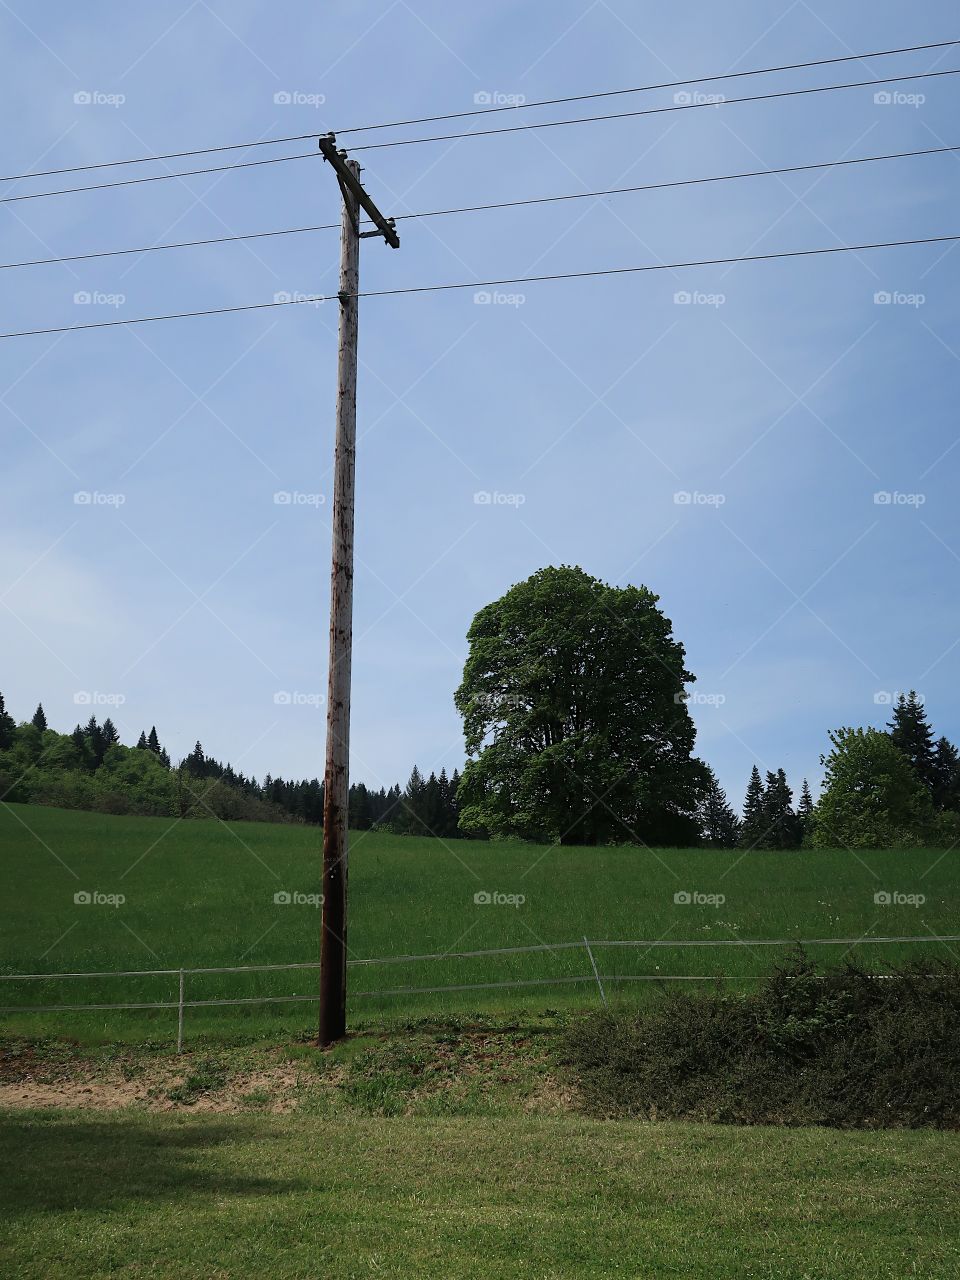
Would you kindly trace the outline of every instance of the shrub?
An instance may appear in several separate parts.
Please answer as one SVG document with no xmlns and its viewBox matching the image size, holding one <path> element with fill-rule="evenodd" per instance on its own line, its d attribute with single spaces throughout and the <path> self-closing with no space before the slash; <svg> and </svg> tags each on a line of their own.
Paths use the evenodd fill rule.
<svg viewBox="0 0 960 1280">
<path fill-rule="evenodd" d="M 685 1118 L 727 1123 L 821 1124 L 836 1127 L 960 1127 L 960 967 L 925 959 L 885 977 L 871 974 L 852 964 L 819 975 L 801 950 L 788 966 L 777 970 L 760 989 L 743 997 L 718 988 L 706 993 L 668 993 L 653 1009 L 595 1013 L 571 1025 L 565 1036 L 565 1060 L 578 1076 L 585 1105 L 593 1114 Z"/>
</svg>

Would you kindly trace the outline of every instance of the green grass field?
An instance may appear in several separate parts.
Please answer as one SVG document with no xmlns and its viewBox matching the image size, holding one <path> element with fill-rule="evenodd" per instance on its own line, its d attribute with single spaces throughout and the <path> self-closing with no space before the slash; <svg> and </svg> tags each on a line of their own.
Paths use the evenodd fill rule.
<svg viewBox="0 0 960 1280">
<path fill-rule="evenodd" d="M 574 1117 L 451 1118 L 179 1116 L 74 1111 L 9 1113 L 0 1124 L 0 1199 L 5 1223 L 0 1258 L 4 1275 L 32 1280 L 64 1275 L 80 1280 L 114 1275 L 149 1276 L 356 1280 L 361 1277 L 578 1280 L 612 1276 L 688 1280 L 952 1280 L 960 1270 L 955 1136 L 923 1132 L 854 1133 L 597 1122 Z"/>
<path fill-rule="evenodd" d="M 582 849 L 458 841 L 445 842 L 360 833 L 351 842 L 349 952 L 352 960 L 604 939 L 647 939 L 664 945 L 635 949 L 596 948 L 597 967 L 606 975 L 730 974 L 745 981 L 766 971 L 785 954 L 782 947 L 678 947 L 679 940 L 865 937 L 853 954 L 878 970 L 922 953 L 921 945 L 873 945 L 869 937 L 956 933 L 956 854 L 933 851 L 750 853 L 622 848 Z M 304 827 L 115 817 L 30 806 L 0 806 L 0 839 L 6 895 L 0 974 L 296 963 L 316 960 L 320 911 L 308 903 L 275 904 L 276 892 L 310 895 L 319 893 L 320 832 Z M 355 966 L 350 970 L 352 1026 L 431 1013 L 586 1006 L 600 998 L 584 948 L 502 956 Z M 99 1003 L 176 1000 L 176 977 L 135 977 L 3 984 L 4 1004 Z M 8 1030 L 109 1039 L 170 1036 L 176 1015 L 167 1010 L 3 1015 Z M 187 1011 L 187 1034 L 257 1034 L 311 1026 L 315 1010 L 307 1004 Z M 317 981 L 313 971 L 192 977 L 187 1000 L 313 993 Z M 580 983 L 397 997 L 370 996 L 366 992 L 583 977 Z M 642 999 L 654 984 L 607 981 L 610 998 Z M 922 905 L 875 903 L 876 892 L 924 896 Z M 74 902 L 75 893 L 125 896 L 122 905 Z M 474 902 L 477 892 L 524 897 L 521 905 Z M 847 947 L 817 947 L 815 956 L 836 964 Z M 675 902 L 677 893 L 722 897 L 725 901 Z M 928 954 L 947 954 L 945 945 L 929 942 Z"/>
</svg>

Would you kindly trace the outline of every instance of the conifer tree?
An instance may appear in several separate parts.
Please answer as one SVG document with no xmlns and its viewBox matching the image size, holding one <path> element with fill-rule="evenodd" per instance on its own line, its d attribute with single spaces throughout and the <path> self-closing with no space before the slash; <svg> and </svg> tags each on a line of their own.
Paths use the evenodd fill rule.
<svg viewBox="0 0 960 1280">
<path fill-rule="evenodd" d="M 937 741 L 934 751 L 934 775 L 933 798 L 937 808 L 943 810 L 960 810 L 960 754 L 955 746 L 944 736 Z"/>
<path fill-rule="evenodd" d="M 921 781 L 932 794 L 936 781 L 935 751 L 932 730 L 928 722 L 925 707 L 914 690 L 905 697 L 902 693 L 894 709 L 892 718 L 888 725 L 889 734 L 894 744 L 908 758 Z"/>
<path fill-rule="evenodd" d="M 101 727 L 101 732 L 106 749 L 119 742 L 119 734 L 111 718 L 107 717 Z"/>
<path fill-rule="evenodd" d="M 142 730 L 136 745 L 136 749 L 143 750 L 147 750 L 148 746 L 146 733 Z"/>
<path fill-rule="evenodd" d="M 749 849 L 761 847 L 766 833 L 764 818 L 764 787 L 758 767 L 754 765 L 752 769 L 745 798 L 740 838 L 741 846 Z"/>
<path fill-rule="evenodd" d="M 31 722 L 36 728 L 42 732 L 48 728 L 47 719 L 41 702 L 37 707 Z"/>
<path fill-rule="evenodd" d="M 807 779 L 803 778 L 800 798 L 797 808 L 797 815 L 800 825 L 801 837 L 805 837 L 812 831 L 813 825 L 814 805 Z"/>
<path fill-rule="evenodd" d="M 767 773 L 762 805 L 765 827 L 764 845 L 769 848 L 785 850 L 798 848 L 802 835 L 799 821 L 792 807 L 792 794 L 783 768 Z"/>
<path fill-rule="evenodd" d="M 156 727 L 152 726 L 147 739 L 147 747 L 157 755 L 161 755 L 161 748 L 158 737 Z"/>
<path fill-rule="evenodd" d="M 95 715 L 92 714 L 84 730 L 84 736 L 87 742 L 90 764 L 90 768 L 95 771 L 102 763 L 106 748 L 101 728 L 98 724 Z"/>
<path fill-rule="evenodd" d="M 4 700 L 2 694 L 0 694 L 0 750 L 8 748 L 14 743 L 15 723 L 12 717 L 6 712 Z"/>
<path fill-rule="evenodd" d="M 712 768 L 706 765 L 707 787 L 700 805 L 699 815 L 701 828 L 701 838 L 706 846 L 716 848 L 733 848 L 737 846 L 740 833 L 740 822 L 727 800 L 726 796 Z"/>
</svg>

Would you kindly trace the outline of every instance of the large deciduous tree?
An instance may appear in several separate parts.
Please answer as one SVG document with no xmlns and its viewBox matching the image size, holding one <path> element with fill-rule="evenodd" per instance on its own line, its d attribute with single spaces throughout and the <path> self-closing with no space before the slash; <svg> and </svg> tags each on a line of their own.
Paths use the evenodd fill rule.
<svg viewBox="0 0 960 1280">
<path fill-rule="evenodd" d="M 691 756 L 696 733 L 686 705 L 685 685 L 695 678 L 685 669 L 685 653 L 651 591 L 642 587 L 614 588 L 572 566 L 544 568 L 477 613 L 468 633 L 469 654 L 455 702 L 463 717 L 468 761 L 459 787 L 460 825 L 466 831 L 485 829 L 493 834 L 587 846 L 611 841 L 693 845 L 698 839 L 697 805 L 706 786 L 705 767 Z"/>
</svg>

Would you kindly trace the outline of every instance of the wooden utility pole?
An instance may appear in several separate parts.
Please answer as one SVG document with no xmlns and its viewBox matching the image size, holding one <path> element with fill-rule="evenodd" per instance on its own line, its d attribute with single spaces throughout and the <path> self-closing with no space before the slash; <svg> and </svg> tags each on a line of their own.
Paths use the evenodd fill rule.
<svg viewBox="0 0 960 1280">
<path fill-rule="evenodd" d="M 352 650 L 353 580 L 360 238 L 366 235 L 381 235 L 392 248 L 400 247 L 393 220 L 384 219 L 360 184 L 360 165 L 337 148 L 334 134 L 320 137 L 320 150 L 335 170 L 342 193 L 339 338 L 334 480 L 326 755 L 324 792 L 319 1044 L 326 1047 L 344 1037 L 346 1029 L 349 742 Z M 377 227 L 373 232 L 361 233 L 359 219 L 361 207 Z"/>
</svg>

